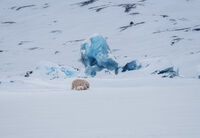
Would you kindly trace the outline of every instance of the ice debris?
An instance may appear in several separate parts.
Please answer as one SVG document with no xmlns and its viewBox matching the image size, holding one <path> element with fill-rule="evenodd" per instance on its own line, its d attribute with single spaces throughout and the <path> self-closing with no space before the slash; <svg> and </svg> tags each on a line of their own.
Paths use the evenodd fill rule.
<svg viewBox="0 0 200 138">
<path fill-rule="evenodd" d="M 137 70 L 141 68 L 142 67 L 141 64 L 138 63 L 138 61 L 134 60 L 128 63 L 124 66 L 122 68 L 122 72 L 130 71 L 133 70 Z"/>
<path fill-rule="evenodd" d="M 169 67 L 167 68 L 166 68 L 162 70 L 157 70 L 152 73 L 153 74 L 163 75 L 162 76 L 163 78 L 167 77 L 171 78 L 175 78 L 173 77 L 179 76 L 179 72 L 178 68 L 175 72 L 174 67 Z"/>
<path fill-rule="evenodd" d="M 53 63 L 47 61 L 43 61 L 41 62 L 36 66 L 34 71 L 33 71 L 31 76 L 38 77 L 38 76 L 41 77 L 50 79 L 50 80 L 58 78 L 67 78 L 76 76 L 78 72 L 74 69 L 69 67 L 63 66 Z"/>
</svg>

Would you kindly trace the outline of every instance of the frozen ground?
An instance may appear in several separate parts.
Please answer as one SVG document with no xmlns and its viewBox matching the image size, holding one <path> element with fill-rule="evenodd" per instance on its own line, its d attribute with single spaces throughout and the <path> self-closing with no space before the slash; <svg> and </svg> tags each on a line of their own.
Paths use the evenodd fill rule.
<svg viewBox="0 0 200 138">
<path fill-rule="evenodd" d="M 158 0 L 91 0 L 87 1 L 81 0 L 14 0 L 1 0 L 0 5 L 0 138 L 122 138 L 200 138 L 200 38 L 200 0 L 170 0 L 166 1 Z M 105 70 L 98 72 L 94 79 L 83 74 L 85 69 L 80 61 L 80 47 L 83 41 L 97 32 L 105 37 L 115 60 L 122 66 L 135 59 L 142 65 L 141 69 L 130 71 L 116 75 L 112 71 Z M 84 77 L 90 82 L 91 87 L 88 91 L 70 91 L 71 82 L 78 77 Z M 177 76 L 170 78 L 170 73 L 162 74 L 164 69 L 171 69 Z M 75 74 L 71 75 L 72 70 Z"/>
<path fill-rule="evenodd" d="M 89 80 L 92 86 L 90 90 L 86 91 L 70 91 L 69 88 L 71 80 L 67 80 L 64 82 L 53 83 L 44 89 L 13 89 L 0 93 L 0 107 L 1 111 L 0 118 L 0 134 L 1 138 L 59 138 L 131 138 L 135 137 L 140 138 L 199 138 L 200 134 L 200 110 L 199 112 L 200 106 L 199 82 L 195 82 L 194 80 L 185 80 L 179 79 L 175 80 L 165 79 L 150 79 L 145 81 L 141 79 L 127 80 L 107 80 L 99 79 Z"/>
</svg>

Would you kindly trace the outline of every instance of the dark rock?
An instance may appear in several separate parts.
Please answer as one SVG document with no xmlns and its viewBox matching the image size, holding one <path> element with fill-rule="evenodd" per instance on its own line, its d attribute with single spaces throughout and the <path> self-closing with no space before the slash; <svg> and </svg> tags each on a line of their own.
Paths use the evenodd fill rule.
<svg viewBox="0 0 200 138">
<path fill-rule="evenodd" d="M 198 79 L 200 79 L 200 75 L 199 74 Z"/>
<path fill-rule="evenodd" d="M 77 3 L 81 6 L 85 6 L 93 3 L 99 0 L 88 0 L 83 2 Z"/>
<path fill-rule="evenodd" d="M 134 8 L 136 8 L 136 4 L 134 3 L 132 4 L 123 4 L 117 5 L 126 9 L 125 10 L 124 12 L 128 13 L 129 12 Z"/>
<path fill-rule="evenodd" d="M 139 24 L 144 24 L 146 22 L 137 22 L 139 23 L 135 23 L 134 26 L 141 25 Z"/>
<path fill-rule="evenodd" d="M 11 21 L 5 21 L 7 22 L 2 22 L 2 24 L 15 24 L 17 22 Z"/>
<path fill-rule="evenodd" d="M 133 25 L 135 23 L 132 21 L 131 20 L 130 25 Z"/>
<path fill-rule="evenodd" d="M 31 41 L 21 41 L 17 44 L 20 45 L 22 45 L 26 43 L 29 43 Z"/>
<path fill-rule="evenodd" d="M 4 51 L 2 50 L 0 50 L 0 53 Z"/>
<path fill-rule="evenodd" d="M 51 33 L 62 33 L 62 31 L 60 30 L 52 30 Z"/>
<path fill-rule="evenodd" d="M 14 6 L 9 9 L 13 9 L 12 10 L 16 8 L 16 6 Z"/>
<path fill-rule="evenodd" d="M 174 38 L 171 42 L 170 46 L 171 45 L 172 46 L 180 41 L 184 39 L 185 38 Z"/>
<path fill-rule="evenodd" d="M 102 11 L 100 10 L 105 9 L 105 7 L 101 7 L 103 8 L 98 8 L 97 7 L 96 12 Z"/>
<path fill-rule="evenodd" d="M 76 39 L 78 40 L 73 40 L 67 41 L 64 43 L 62 44 L 65 45 L 68 43 L 75 43 L 84 41 L 86 39 Z"/>
<path fill-rule="evenodd" d="M 48 8 L 49 6 L 48 2 L 47 4 L 46 2 L 43 7 L 44 8 Z"/>
<path fill-rule="evenodd" d="M 25 8 L 37 6 L 35 5 L 25 5 L 27 6 L 22 6 L 17 8 L 16 11 L 18 11 Z"/>
<path fill-rule="evenodd" d="M 137 2 L 145 2 L 147 0 L 140 0 Z"/>
<path fill-rule="evenodd" d="M 58 54 L 59 52 L 60 51 L 55 51 L 54 54 Z"/>
<path fill-rule="evenodd" d="M 128 14 L 130 15 L 137 15 L 141 13 L 138 12 L 134 12 L 132 13 Z"/>
<path fill-rule="evenodd" d="M 10 83 L 14 83 L 13 79 L 12 81 L 11 79 Z"/>
<path fill-rule="evenodd" d="M 173 31 L 183 31 L 188 32 L 191 28 L 192 27 L 189 27 L 185 28 L 180 28 L 172 30 Z"/>
<path fill-rule="evenodd" d="M 200 31 L 200 28 L 196 28 L 200 26 L 200 25 L 194 25 L 196 26 L 188 27 L 181 28 L 171 29 L 162 30 L 161 32 L 161 30 L 154 32 L 153 33 L 153 34 L 167 32 L 171 32 L 182 31 L 186 32 L 193 31 Z M 171 18 L 170 20 L 172 20 Z"/>
<path fill-rule="evenodd" d="M 162 16 L 163 18 L 170 17 L 168 15 L 159 15 Z"/>
<path fill-rule="evenodd" d="M 200 28 L 196 28 L 191 31 L 200 31 Z"/>
<path fill-rule="evenodd" d="M 32 75 L 33 71 L 27 71 L 25 75 L 23 76 L 25 77 L 29 77 L 31 73 Z"/>
<path fill-rule="evenodd" d="M 130 22 L 129 25 L 123 26 L 119 28 L 121 32 L 122 31 L 123 31 L 133 26 L 137 26 L 138 25 L 146 23 L 144 22 L 137 22 L 139 23 Z"/>
<path fill-rule="evenodd" d="M 88 8 L 91 10 L 96 10 L 94 11 L 98 12 L 102 10 L 109 7 L 109 5 L 103 5 L 99 6 L 96 6 Z"/>
<path fill-rule="evenodd" d="M 38 47 L 31 47 L 33 48 L 29 48 L 29 50 L 35 50 L 40 48 Z"/>
</svg>

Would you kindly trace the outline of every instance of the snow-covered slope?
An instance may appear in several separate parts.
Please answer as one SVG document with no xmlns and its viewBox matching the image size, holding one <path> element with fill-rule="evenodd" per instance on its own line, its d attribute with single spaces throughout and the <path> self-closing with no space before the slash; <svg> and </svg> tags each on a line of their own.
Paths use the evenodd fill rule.
<svg viewBox="0 0 200 138">
<path fill-rule="evenodd" d="M 0 0 L 0 7 L 0 127 L 0 138 L 25 138 L 30 137 L 41 138 L 83 138 L 111 137 L 130 138 L 134 137 L 143 138 L 200 138 L 200 130 L 199 110 L 200 68 L 200 0 L 194 0 L 111 0 L 36 0 Z M 116 76 L 113 71 L 103 70 L 93 78 L 84 74 L 85 68 L 80 61 L 80 45 L 91 36 L 96 33 L 102 35 L 106 40 L 110 48 L 112 56 L 118 63 L 120 67 L 131 61 L 135 60 L 143 66 L 137 70 L 121 72 Z M 70 91 L 71 81 L 78 77 L 87 78 L 91 85 L 90 91 L 82 92 Z"/>
<path fill-rule="evenodd" d="M 65 65 L 84 70 L 84 68 L 78 60 L 80 59 L 80 46 L 83 40 L 95 33 L 98 33 L 106 37 L 112 53 L 118 60 L 119 64 L 124 65 L 125 63 L 135 59 L 139 60 L 144 66 L 137 74 L 141 74 L 142 77 L 145 74 L 149 75 L 156 70 L 160 70 L 169 67 L 173 67 L 179 70 L 179 76 L 187 78 L 197 78 L 200 74 L 200 43 L 199 39 L 200 35 L 200 21 L 199 10 L 200 2 L 197 0 L 181 0 L 162 2 L 158 0 L 137 1 L 129 0 L 124 1 L 118 0 L 114 1 L 102 0 L 98 0 L 91 3 L 85 3 L 79 0 L 58 1 L 52 0 L 39 1 L 23 0 L 17 1 L 7 0 L 1 0 L 0 11 L 0 51 L 0 63 L 1 77 L 16 76 L 24 75 L 26 71 L 33 70 L 36 65 L 43 60 L 53 62 L 57 64 Z M 126 77 L 134 77 L 133 73 L 127 73 Z M 133 21 L 133 25 L 129 24 Z"/>
</svg>

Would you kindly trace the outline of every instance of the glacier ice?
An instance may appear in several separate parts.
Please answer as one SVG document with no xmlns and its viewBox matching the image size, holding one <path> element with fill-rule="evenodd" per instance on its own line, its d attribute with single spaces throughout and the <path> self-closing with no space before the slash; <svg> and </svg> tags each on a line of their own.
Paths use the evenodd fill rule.
<svg viewBox="0 0 200 138">
<path fill-rule="evenodd" d="M 157 70 L 152 73 L 153 74 L 163 75 L 162 76 L 163 78 L 170 77 L 168 78 L 173 78 L 177 76 L 179 76 L 179 69 L 175 70 L 174 67 L 169 67 L 161 70 Z"/>
<path fill-rule="evenodd" d="M 135 60 L 132 61 L 128 63 L 124 66 L 122 68 L 122 72 L 130 71 L 133 70 L 137 70 L 141 68 L 142 67 L 141 64 L 140 64 Z"/>
<path fill-rule="evenodd" d="M 89 40 L 85 41 L 81 46 L 81 60 L 83 64 L 84 64 L 86 68 L 85 73 L 94 77 L 96 74 L 96 72 L 100 71 L 105 68 L 112 71 L 113 70 L 117 70 L 118 68 L 118 63 L 112 58 L 111 57 L 111 53 L 108 45 L 105 39 L 100 35 L 97 35 L 90 37 Z"/>
</svg>

